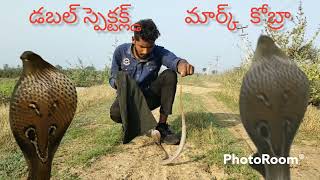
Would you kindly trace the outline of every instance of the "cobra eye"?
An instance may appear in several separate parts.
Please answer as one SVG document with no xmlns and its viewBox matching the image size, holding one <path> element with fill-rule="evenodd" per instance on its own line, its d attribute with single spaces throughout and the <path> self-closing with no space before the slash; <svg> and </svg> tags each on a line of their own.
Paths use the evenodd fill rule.
<svg viewBox="0 0 320 180">
<path fill-rule="evenodd" d="M 31 128 L 28 128 L 25 132 L 26 137 L 30 140 L 33 141 L 35 141 L 36 137 L 36 132 L 34 128 L 33 127 L 29 127 Z"/>
<path fill-rule="evenodd" d="M 262 122 L 260 123 L 259 123 L 257 128 L 258 130 L 259 135 L 260 135 L 264 138 L 269 138 L 270 136 L 268 125 L 266 122 Z"/>
<path fill-rule="evenodd" d="M 49 129 L 49 135 L 54 135 L 57 128 L 55 125 L 51 125 Z"/>
</svg>

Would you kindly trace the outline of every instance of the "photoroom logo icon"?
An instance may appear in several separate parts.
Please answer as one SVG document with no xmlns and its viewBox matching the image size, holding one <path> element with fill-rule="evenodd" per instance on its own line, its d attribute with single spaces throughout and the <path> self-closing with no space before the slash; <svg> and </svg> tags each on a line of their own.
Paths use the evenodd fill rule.
<svg viewBox="0 0 320 180">
<path fill-rule="evenodd" d="M 245 157 L 238 157 L 234 154 L 224 154 L 224 164 L 230 163 L 231 161 L 231 164 L 294 164 L 299 164 L 299 161 L 303 159 L 304 159 L 304 154 L 301 154 L 297 157 L 272 157 L 268 154 L 262 154 L 262 156 L 260 157 L 251 157 L 253 156 Z"/>
</svg>

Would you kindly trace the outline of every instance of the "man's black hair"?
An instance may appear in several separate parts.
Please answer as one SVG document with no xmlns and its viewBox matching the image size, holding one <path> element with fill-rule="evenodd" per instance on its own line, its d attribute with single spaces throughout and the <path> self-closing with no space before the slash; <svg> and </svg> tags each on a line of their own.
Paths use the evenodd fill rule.
<svg viewBox="0 0 320 180">
<path fill-rule="evenodd" d="M 145 41 L 149 41 L 154 42 L 160 35 L 160 33 L 155 24 L 152 20 L 153 19 L 143 19 L 139 21 L 134 24 L 139 24 L 141 28 L 141 31 L 135 31 L 134 33 L 134 37 L 137 41 L 140 38 Z"/>
</svg>

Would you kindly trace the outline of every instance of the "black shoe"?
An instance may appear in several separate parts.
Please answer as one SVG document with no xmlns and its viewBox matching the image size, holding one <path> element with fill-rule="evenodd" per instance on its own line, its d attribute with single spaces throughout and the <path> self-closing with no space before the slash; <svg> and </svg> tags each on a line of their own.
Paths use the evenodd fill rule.
<svg viewBox="0 0 320 180">
<path fill-rule="evenodd" d="M 174 145 L 178 145 L 180 143 L 180 139 L 176 134 L 172 132 L 173 131 L 169 129 L 169 125 L 165 123 L 158 123 L 157 128 L 156 126 L 156 131 L 157 129 L 160 133 L 161 135 L 161 142 L 166 143 L 164 144 Z"/>
</svg>

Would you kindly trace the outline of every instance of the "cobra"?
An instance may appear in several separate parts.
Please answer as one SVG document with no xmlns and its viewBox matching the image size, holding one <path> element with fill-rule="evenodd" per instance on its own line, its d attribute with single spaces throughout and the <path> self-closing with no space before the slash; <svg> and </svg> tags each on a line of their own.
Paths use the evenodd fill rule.
<svg viewBox="0 0 320 180">
<path fill-rule="evenodd" d="M 254 156 L 259 156 L 266 154 L 276 158 L 285 157 L 289 157 L 291 145 L 298 129 L 302 121 L 308 104 L 309 94 L 309 82 L 306 76 L 292 60 L 291 60 L 279 49 L 271 38 L 267 36 L 261 36 L 258 41 L 251 67 L 245 75 L 241 87 L 239 104 L 241 120 L 245 128 L 258 150 Z M 267 180 L 290 179 L 290 173 L 289 164 L 258 164 L 251 166 L 260 172 Z"/>
<path fill-rule="evenodd" d="M 29 172 L 28 179 L 38 179 L 45 180 L 50 179 L 52 160 L 61 140 L 70 124 L 74 116 L 77 105 L 77 97 L 76 88 L 70 80 L 56 68 L 44 60 L 38 55 L 30 51 L 25 51 L 20 57 L 23 63 L 23 71 L 15 87 L 11 98 L 9 114 L 10 126 L 16 141 L 22 151 L 27 163 Z"/>
</svg>

